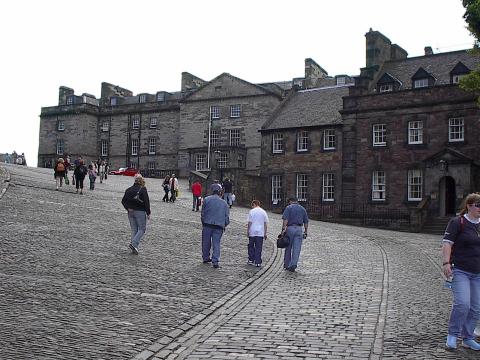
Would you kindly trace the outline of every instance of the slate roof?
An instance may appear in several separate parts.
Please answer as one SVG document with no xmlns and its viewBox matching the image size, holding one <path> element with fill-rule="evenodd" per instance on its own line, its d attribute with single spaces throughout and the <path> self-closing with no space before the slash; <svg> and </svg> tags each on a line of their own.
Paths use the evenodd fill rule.
<svg viewBox="0 0 480 360">
<path fill-rule="evenodd" d="M 346 85 L 334 86 L 297 91 L 290 94 L 262 127 L 262 131 L 281 129 L 318 126 L 335 125 L 342 123 L 342 118 L 339 112 L 343 106 L 343 102 L 342 97 L 347 96 L 349 92 L 348 88 L 354 84 L 348 84 Z"/>
<path fill-rule="evenodd" d="M 372 89 L 376 86 L 377 82 L 386 72 L 401 82 L 400 90 L 408 89 L 412 89 L 412 78 L 419 69 L 422 68 L 436 79 L 435 85 L 443 85 L 450 84 L 450 73 L 460 61 L 472 71 L 480 64 L 480 57 L 468 53 L 466 49 L 447 53 L 441 53 L 398 60 L 388 61 L 383 64 L 377 73 L 372 84 Z"/>
</svg>

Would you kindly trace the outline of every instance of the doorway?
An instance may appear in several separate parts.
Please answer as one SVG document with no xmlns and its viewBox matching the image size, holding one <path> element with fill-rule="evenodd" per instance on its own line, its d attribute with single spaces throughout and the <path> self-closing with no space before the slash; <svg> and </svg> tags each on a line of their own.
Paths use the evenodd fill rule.
<svg viewBox="0 0 480 360">
<path fill-rule="evenodd" d="M 453 177 L 449 176 L 445 176 L 440 180 L 439 185 L 439 194 L 440 216 L 452 216 L 456 214 L 456 190 L 455 181 Z"/>
</svg>

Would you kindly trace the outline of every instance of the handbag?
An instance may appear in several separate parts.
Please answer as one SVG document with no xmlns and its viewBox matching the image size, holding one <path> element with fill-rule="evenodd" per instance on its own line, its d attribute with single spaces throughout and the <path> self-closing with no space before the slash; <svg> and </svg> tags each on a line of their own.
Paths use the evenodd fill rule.
<svg viewBox="0 0 480 360">
<path fill-rule="evenodd" d="M 290 244 L 290 240 L 287 235 L 286 232 L 284 233 L 280 233 L 277 238 L 277 248 L 285 248 L 289 246 Z"/>
<path fill-rule="evenodd" d="M 69 185 L 69 179 L 67 174 L 65 174 L 64 181 L 66 185 Z"/>
</svg>

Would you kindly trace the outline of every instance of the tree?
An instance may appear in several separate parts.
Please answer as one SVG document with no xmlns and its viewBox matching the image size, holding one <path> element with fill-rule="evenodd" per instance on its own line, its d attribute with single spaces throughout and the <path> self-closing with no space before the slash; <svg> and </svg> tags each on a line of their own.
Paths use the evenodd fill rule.
<svg viewBox="0 0 480 360">
<path fill-rule="evenodd" d="M 480 38 L 480 0 L 462 0 L 462 3 L 466 10 L 463 17 L 467 23 L 468 29 L 475 38 L 476 40 L 472 52 L 473 54 L 478 55 L 480 54 L 479 42 Z M 470 91 L 480 91 L 480 69 L 476 69 L 460 80 L 460 87 L 465 90 Z"/>
</svg>

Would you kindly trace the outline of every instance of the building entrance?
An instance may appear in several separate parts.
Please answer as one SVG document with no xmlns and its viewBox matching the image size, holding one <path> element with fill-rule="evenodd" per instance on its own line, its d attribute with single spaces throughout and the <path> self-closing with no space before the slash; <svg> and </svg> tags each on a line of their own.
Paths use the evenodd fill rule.
<svg viewBox="0 0 480 360">
<path fill-rule="evenodd" d="M 439 194 L 440 216 L 452 216 L 456 214 L 456 201 L 455 203 L 456 196 L 456 192 L 455 181 L 453 177 L 449 176 L 445 176 L 440 180 L 439 185 Z"/>
</svg>

